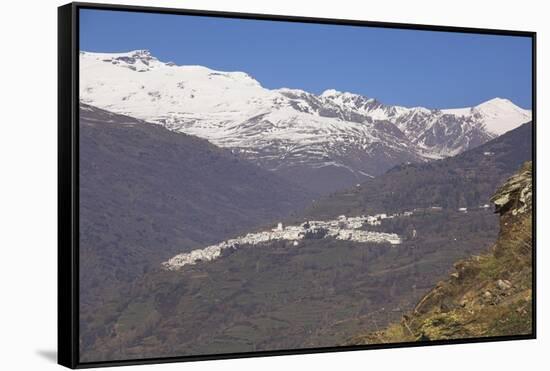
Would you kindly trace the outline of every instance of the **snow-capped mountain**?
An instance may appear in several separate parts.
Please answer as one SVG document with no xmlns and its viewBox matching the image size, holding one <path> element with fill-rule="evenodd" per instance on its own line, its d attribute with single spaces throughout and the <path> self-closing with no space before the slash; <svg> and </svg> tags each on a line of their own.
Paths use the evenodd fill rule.
<svg viewBox="0 0 550 371">
<path fill-rule="evenodd" d="M 529 120 L 531 113 L 506 100 L 496 99 L 472 108 L 436 110 L 385 105 L 374 99 L 355 94 L 328 90 L 318 95 L 295 89 L 266 89 L 254 78 L 243 72 L 220 72 L 201 66 L 181 66 L 160 61 L 144 49 L 125 53 L 80 53 L 80 95 L 81 101 L 101 108 L 163 125 L 167 128 L 204 138 L 221 147 L 228 148 L 257 163 L 316 191 L 325 192 L 349 186 L 382 173 L 390 167 L 403 162 L 416 162 L 453 155 L 480 144 Z"/>
<path fill-rule="evenodd" d="M 483 123 L 487 131 L 494 134 L 499 135 L 518 127 L 518 122 L 526 122 L 531 120 L 531 111 L 520 108 L 507 99 L 499 98 L 494 98 L 477 106 L 469 108 L 447 109 L 441 112 L 460 117 L 471 117 Z"/>
</svg>

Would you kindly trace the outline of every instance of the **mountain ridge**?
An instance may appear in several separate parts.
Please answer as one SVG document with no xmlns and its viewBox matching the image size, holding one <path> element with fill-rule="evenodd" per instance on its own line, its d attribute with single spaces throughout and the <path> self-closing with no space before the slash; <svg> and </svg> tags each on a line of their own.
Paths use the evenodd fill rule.
<svg viewBox="0 0 550 371">
<path fill-rule="evenodd" d="M 299 89 L 267 89 L 247 73 L 217 71 L 201 66 L 182 66 L 161 62 L 148 51 L 140 50 L 126 53 L 80 53 L 81 69 L 81 101 L 121 114 L 125 114 L 162 125 L 171 130 L 178 131 L 204 138 L 218 146 L 228 148 L 267 169 L 278 172 L 287 178 L 317 192 L 325 193 L 344 188 L 381 174 L 393 166 L 407 162 L 421 162 L 456 154 L 494 138 L 496 134 L 486 130 L 484 120 L 492 119 L 502 111 L 485 113 L 474 107 L 471 112 L 435 110 L 420 107 L 412 108 L 384 105 L 375 99 L 355 94 L 327 90 L 319 96 Z M 510 102 L 505 115 L 510 128 L 530 120 L 530 112 L 517 107 Z"/>
</svg>

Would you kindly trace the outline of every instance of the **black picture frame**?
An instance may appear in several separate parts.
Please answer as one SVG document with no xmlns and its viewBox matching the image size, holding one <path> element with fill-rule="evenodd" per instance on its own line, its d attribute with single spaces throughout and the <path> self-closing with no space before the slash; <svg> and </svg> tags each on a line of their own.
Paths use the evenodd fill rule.
<svg viewBox="0 0 550 371">
<path fill-rule="evenodd" d="M 58 8 L 58 363 L 69 368 L 88 368 L 92 367 L 130 365 L 268 356 L 392 348 L 535 339 L 536 335 L 536 177 L 536 129 L 537 125 L 536 90 L 536 32 L 413 24 L 290 16 L 181 9 L 88 3 L 71 3 Z M 421 30 L 492 35 L 520 36 L 530 38 L 532 43 L 532 113 L 533 131 L 532 135 L 533 183 L 533 284 L 533 332 L 528 335 L 506 336 L 445 340 L 425 341 L 369 345 L 360 345 L 238 353 L 105 361 L 97 362 L 80 362 L 79 357 L 79 177 L 79 93 L 79 13 L 80 9 L 89 9 L 164 14 L 185 15 L 322 24 L 345 25 L 414 30 Z"/>
</svg>

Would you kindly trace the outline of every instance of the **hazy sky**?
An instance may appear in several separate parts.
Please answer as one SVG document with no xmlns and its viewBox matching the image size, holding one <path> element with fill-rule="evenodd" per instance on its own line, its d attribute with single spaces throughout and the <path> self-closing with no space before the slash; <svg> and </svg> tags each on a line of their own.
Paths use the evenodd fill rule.
<svg viewBox="0 0 550 371">
<path fill-rule="evenodd" d="M 202 65 L 222 71 L 245 71 L 267 88 L 297 88 L 316 93 L 332 88 L 377 98 L 384 103 L 435 108 L 449 108 L 475 105 L 495 97 L 507 98 L 525 108 L 531 108 L 531 39 L 524 37 L 478 35 L 440 32 L 278 22 L 97 10 L 80 10 L 80 50 L 100 52 L 122 52 L 137 49 L 149 49 L 158 59 L 186 65 Z"/>
</svg>

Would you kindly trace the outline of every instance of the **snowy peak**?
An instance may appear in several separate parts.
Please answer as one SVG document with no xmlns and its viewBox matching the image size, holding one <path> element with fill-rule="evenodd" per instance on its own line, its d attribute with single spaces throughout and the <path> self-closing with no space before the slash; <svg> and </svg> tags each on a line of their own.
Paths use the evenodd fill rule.
<svg viewBox="0 0 550 371">
<path fill-rule="evenodd" d="M 342 94 L 343 93 L 334 89 L 328 89 L 324 91 L 323 91 L 320 97 L 324 98 L 328 98 L 337 96 Z"/>
<path fill-rule="evenodd" d="M 521 108 L 508 99 L 496 97 L 473 107 L 442 110 L 443 113 L 454 115 L 460 117 L 470 117 L 475 120 L 482 122 L 486 131 L 496 135 L 501 135 L 519 126 L 524 123 L 531 121 L 531 111 Z"/>
<path fill-rule="evenodd" d="M 335 107 L 342 111 L 347 118 L 356 121 L 386 120 L 392 114 L 389 111 L 390 107 L 383 105 L 375 99 L 349 92 L 343 92 L 332 89 L 327 89 L 318 98 L 326 105 Z"/>
<path fill-rule="evenodd" d="M 355 99 L 359 98 L 364 99 L 368 99 L 364 96 L 362 96 L 354 93 L 348 92 L 344 92 L 333 89 L 328 89 L 324 91 L 323 91 L 321 95 L 319 96 L 322 98 L 335 99 L 340 98 Z"/>
<path fill-rule="evenodd" d="M 197 77 L 204 76 L 210 79 L 217 78 L 225 78 L 237 81 L 241 80 L 250 85 L 260 86 L 259 82 L 255 80 L 245 72 L 236 71 L 232 72 L 217 71 L 204 66 L 196 65 L 177 65 L 172 62 L 163 62 L 153 56 L 149 50 L 143 49 L 120 53 L 98 53 L 81 51 L 80 56 L 81 62 L 85 63 L 87 68 L 92 65 L 102 64 L 125 68 L 129 69 L 135 72 L 147 72 L 159 69 L 168 69 L 164 72 L 170 74 L 177 70 L 196 74 Z"/>
<path fill-rule="evenodd" d="M 137 50 L 124 53 L 98 53 L 80 52 L 81 71 L 80 80 L 80 98 L 83 102 L 148 121 L 158 122 L 174 116 L 183 114 L 194 117 L 205 114 L 226 115 L 226 120 L 230 116 L 240 116 L 240 112 L 247 111 L 270 92 L 262 88 L 258 82 L 244 72 L 226 72 L 218 71 L 202 66 L 178 66 L 173 63 L 165 63 L 154 57 L 147 50 Z"/>
<path fill-rule="evenodd" d="M 531 111 L 523 109 L 512 102 L 508 99 L 502 98 L 495 98 L 478 105 L 474 108 L 479 112 L 482 112 L 488 115 L 493 115 L 506 116 L 511 114 L 524 115 L 528 115 L 530 120 Z"/>
<path fill-rule="evenodd" d="M 118 53 L 103 53 L 81 52 L 81 59 L 84 58 L 109 63 L 115 66 L 126 68 L 135 71 L 142 72 L 149 71 L 156 68 L 174 65 L 171 63 L 165 63 L 161 62 L 156 58 L 147 50 L 135 50 L 130 52 Z"/>
<path fill-rule="evenodd" d="M 343 106 L 351 106 L 356 107 L 362 104 L 375 102 L 375 100 L 362 95 L 357 94 L 349 92 L 344 92 L 338 91 L 334 89 L 328 89 L 323 92 L 319 97 L 326 101 L 330 101 L 338 105 Z"/>
<path fill-rule="evenodd" d="M 505 98 L 496 97 L 480 104 L 475 107 L 495 106 L 505 107 L 506 106 L 515 106 L 510 100 Z"/>
</svg>

